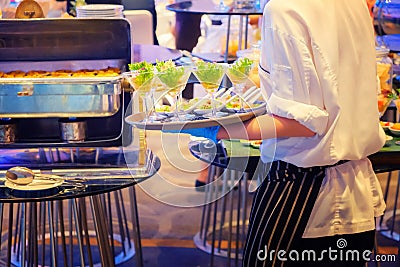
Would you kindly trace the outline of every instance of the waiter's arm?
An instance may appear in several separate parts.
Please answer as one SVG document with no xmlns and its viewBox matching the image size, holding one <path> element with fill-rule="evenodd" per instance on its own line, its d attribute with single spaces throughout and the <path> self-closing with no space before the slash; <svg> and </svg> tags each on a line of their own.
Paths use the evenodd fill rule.
<svg viewBox="0 0 400 267">
<path fill-rule="evenodd" d="M 308 128 L 297 121 L 292 119 L 288 119 L 283 117 L 267 115 L 263 115 L 252 119 L 247 121 L 243 123 L 239 123 L 228 125 L 223 125 L 218 132 L 217 137 L 219 139 L 237 139 L 260 140 L 273 138 L 280 137 L 311 137 L 316 134 Z"/>
</svg>

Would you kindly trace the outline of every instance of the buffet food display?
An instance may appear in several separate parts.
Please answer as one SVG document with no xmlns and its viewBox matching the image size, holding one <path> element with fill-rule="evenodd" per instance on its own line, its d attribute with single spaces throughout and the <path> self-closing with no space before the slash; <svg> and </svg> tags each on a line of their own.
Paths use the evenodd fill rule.
<svg viewBox="0 0 400 267">
<path fill-rule="evenodd" d="M 28 78 L 26 79 L 35 78 L 39 78 L 43 79 L 50 78 L 58 78 L 81 77 L 113 77 L 118 76 L 121 72 L 119 68 L 113 67 L 108 67 L 104 69 L 85 69 L 73 70 L 65 69 L 52 71 L 36 70 L 31 70 L 26 72 L 20 70 L 16 70 L 4 73 L 0 71 L 0 78 L 5 78 L 9 79 L 16 78 Z M 10 80 L 2 79 L 1 81 L 2 83 L 9 82 L 15 82 L 15 80 Z M 37 82 L 41 80 L 36 80 Z M 40 82 L 44 82 L 43 80 Z"/>
<path fill-rule="evenodd" d="M 131 60 L 131 43 L 129 22 L 123 19 L 77 19 L 71 20 L 57 19 L 21 20 L 0 20 L 0 132 L 0 146 L 5 147 L 92 146 L 121 146 L 122 140 L 124 110 L 129 102 L 130 95 L 123 92 L 121 83 L 122 79 L 121 73 L 126 71 Z"/>
</svg>

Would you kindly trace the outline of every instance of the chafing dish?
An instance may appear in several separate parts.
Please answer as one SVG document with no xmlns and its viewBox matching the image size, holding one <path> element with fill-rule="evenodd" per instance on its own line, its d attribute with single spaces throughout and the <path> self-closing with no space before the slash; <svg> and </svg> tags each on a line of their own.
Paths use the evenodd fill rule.
<svg viewBox="0 0 400 267">
<path fill-rule="evenodd" d="M 71 77 L 63 78 L 53 77 L 31 78 L 0 78 L 0 125 L 9 132 L 12 128 L 16 133 L 7 133 L 8 139 L 4 138 L 0 141 L 0 147 L 97 146 L 118 146 L 122 144 L 122 131 L 124 127 L 124 111 L 130 99 L 130 95 L 121 91 L 121 79 L 120 75 L 109 77 Z M 127 65 L 131 59 L 131 40 L 129 23 L 124 19 L 33 19 L 29 20 L 0 20 L 0 72 L 22 71 L 24 72 L 38 70 L 44 71 L 92 69 L 117 68 L 122 72 L 126 71 Z M 76 139 L 65 138 L 74 134 L 64 134 L 64 129 L 80 129 Z"/>
</svg>

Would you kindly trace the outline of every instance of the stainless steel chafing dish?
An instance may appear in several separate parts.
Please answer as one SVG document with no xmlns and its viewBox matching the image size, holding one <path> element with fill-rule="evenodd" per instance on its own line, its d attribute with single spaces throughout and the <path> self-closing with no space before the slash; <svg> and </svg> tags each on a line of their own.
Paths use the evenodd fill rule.
<svg viewBox="0 0 400 267">
<path fill-rule="evenodd" d="M 14 147 L 85 146 L 121 146 L 123 125 L 124 109 L 129 101 L 129 94 L 121 92 L 121 76 L 109 77 L 78 77 L 56 78 L 51 77 L 37 78 L 0 78 L 0 129 L 7 129 L 8 136 L 0 140 L 0 147 Z M 131 59 L 131 43 L 129 22 L 124 19 L 33 19 L 29 20 L 0 20 L 0 71 L 5 73 L 18 70 L 24 72 L 37 70 L 48 71 L 54 71 L 62 69 L 74 71 L 82 69 L 102 69 L 110 67 L 126 71 L 127 65 Z M 77 139 L 68 139 L 63 131 L 70 128 L 83 130 Z M 16 131 L 10 138 L 10 127 Z M 79 123 L 85 127 L 76 127 L 75 123 Z"/>
<path fill-rule="evenodd" d="M 120 77 L 78 78 L 6 78 L 0 79 L 0 118 L 37 118 L 58 117 L 62 118 L 75 117 L 101 117 L 114 115 L 120 108 L 120 100 L 121 88 Z"/>
</svg>

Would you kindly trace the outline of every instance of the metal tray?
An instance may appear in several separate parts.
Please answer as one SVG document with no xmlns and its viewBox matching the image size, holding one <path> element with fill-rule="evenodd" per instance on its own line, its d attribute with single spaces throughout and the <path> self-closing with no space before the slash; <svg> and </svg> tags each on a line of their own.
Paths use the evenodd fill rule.
<svg viewBox="0 0 400 267">
<path fill-rule="evenodd" d="M 248 120 L 254 117 L 262 115 L 266 113 L 266 107 L 257 109 L 257 108 L 251 111 L 243 113 L 233 113 L 223 117 L 213 118 L 207 118 L 200 116 L 195 117 L 191 120 L 164 122 L 157 121 L 153 122 L 143 122 L 145 115 L 143 112 L 133 114 L 126 117 L 125 120 L 126 122 L 134 127 L 141 129 L 152 130 L 177 130 L 193 128 L 198 128 L 215 126 L 219 125 L 223 127 L 224 125 L 228 125 Z"/>
<path fill-rule="evenodd" d="M 120 109 L 121 80 L 121 76 L 116 77 L 60 78 L 4 78 L 0 79 L 0 118 L 33 118 L 56 117 L 60 118 L 77 117 L 102 117 L 114 115 Z"/>
</svg>

